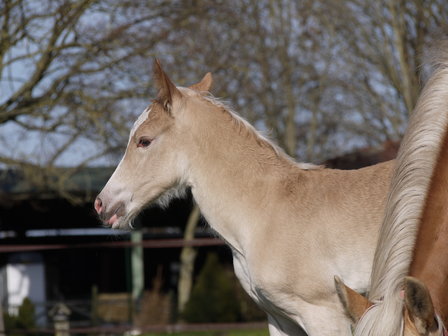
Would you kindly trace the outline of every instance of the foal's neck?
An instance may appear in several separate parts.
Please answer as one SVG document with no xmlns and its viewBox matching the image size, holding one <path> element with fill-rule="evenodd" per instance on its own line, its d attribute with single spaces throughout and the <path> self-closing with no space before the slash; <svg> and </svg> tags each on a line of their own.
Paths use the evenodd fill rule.
<svg viewBox="0 0 448 336">
<path fill-rule="evenodd" d="M 196 132 L 203 132 L 193 140 L 194 144 L 188 156 L 191 163 L 189 181 L 193 195 L 203 214 L 213 229 L 219 234 L 236 250 L 243 253 L 246 245 L 256 231 L 260 229 L 265 216 L 266 207 L 273 199 L 268 197 L 280 175 L 286 175 L 292 170 L 299 170 L 293 161 L 274 146 L 241 121 L 231 119 L 235 117 L 226 111 L 208 111 L 209 114 L 194 123 Z"/>
</svg>

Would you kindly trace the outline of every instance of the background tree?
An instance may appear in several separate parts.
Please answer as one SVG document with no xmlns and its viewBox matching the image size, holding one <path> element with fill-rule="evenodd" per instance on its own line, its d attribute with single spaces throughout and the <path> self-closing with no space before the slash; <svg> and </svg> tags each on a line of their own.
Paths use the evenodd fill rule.
<svg viewBox="0 0 448 336">
<path fill-rule="evenodd" d="M 156 1 L 147 6 L 138 1 L 106 0 L 102 1 L 84 0 L 69 1 L 63 0 L 50 1 L 7 0 L 0 2 L 0 131 L 0 164 L 19 167 L 31 183 L 37 187 L 54 189 L 66 197 L 70 197 L 64 188 L 68 177 L 80 168 L 111 152 L 121 149 L 136 110 L 142 110 L 149 100 L 149 77 L 154 45 L 169 34 L 187 12 L 180 13 L 167 5 L 167 1 Z M 59 165 L 68 165 L 72 169 L 66 170 L 55 169 Z"/>
<path fill-rule="evenodd" d="M 395 140 L 400 139 L 408 117 L 414 106 L 425 77 L 424 59 L 428 45 L 447 22 L 448 8 L 444 2 L 439 0 L 423 1 L 404 1 L 380 0 L 368 3 L 356 0 L 322 2 L 322 6 L 314 6 L 315 14 L 319 19 L 320 25 L 330 32 L 337 47 L 334 59 L 339 69 L 344 99 L 350 103 L 349 110 L 350 119 L 346 125 L 347 130 L 363 137 L 367 143 L 374 144 L 388 139 Z"/>
<path fill-rule="evenodd" d="M 205 0 L 177 1 L 160 0 L 149 3 L 132 0 L 63 0 L 35 2 L 28 0 L 5 0 L 0 5 L 0 144 L 0 163 L 22 167 L 34 184 L 54 183 L 53 188 L 63 193 L 64 183 L 76 169 L 92 162 L 108 153 L 121 153 L 132 120 L 145 106 L 152 95 L 150 65 L 154 56 L 158 56 L 176 82 L 185 85 L 195 82 L 206 70 L 215 73 L 215 94 L 229 100 L 236 109 L 263 130 L 267 131 L 290 154 L 303 160 L 320 161 L 357 147 L 377 145 L 387 140 L 398 140 L 419 92 L 425 46 L 431 41 L 430 34 L 447 21 L 447 7 L 442 0 L 406 1 L 380 0 L 369 3 L 357 0 L 329 1 L 246 0 L 214 1 Z M 62 164 L 73 167 L 62 180 L 48 178 L 48 174 L 61 175 L 61 171 L 54 168 Z"/>
<path fill-rule="evenodd" d="M 177 306 L 178 311 L 182 313 L 187 302 L 189 301 L 193 283 L 194 266 L 197 253 L 196 247 L 188 246 L 184 246 L 181 251 L 180 258 L 180 264 L 178 285 Z M 191 241 L 195 236 L 195 231 L 200 218 L 200 212 L 199 207 L 195 204 L 192 209 L 185 227 L 184 236 L 184 241 Z"/>
</svg>

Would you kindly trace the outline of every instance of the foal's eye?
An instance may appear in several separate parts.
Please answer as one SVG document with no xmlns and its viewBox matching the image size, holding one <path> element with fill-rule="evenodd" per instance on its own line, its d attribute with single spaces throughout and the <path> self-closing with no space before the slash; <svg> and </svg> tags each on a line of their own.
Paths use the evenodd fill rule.
<svg viewBox="0 0 448 336">
<path fill-rule="evenodd" d="M 147 138 L 140 138 L 138 142 L 137 147 L 143 147 L 143 148 L 147 147 L 151 144 L 151 140 Z"/>
</svg>

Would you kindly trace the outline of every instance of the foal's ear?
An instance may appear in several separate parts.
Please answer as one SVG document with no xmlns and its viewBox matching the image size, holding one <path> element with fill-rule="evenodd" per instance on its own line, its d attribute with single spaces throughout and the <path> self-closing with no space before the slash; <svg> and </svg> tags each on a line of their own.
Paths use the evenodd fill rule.
<svg viewBox="0 0 448 336">
<path fill-rule="evenodd" d="M 160 102 L 167 111 L 171 111 L 172 106 L 174 98 L 181 97 L 181 93 L 172 82 L 163 70 L 161 65 L 158 59 L 155 59 L 153 69 L 154 73 L 154 77 L 156 84 L 157 89 L 158 87 L 159 93 L 158 91 L 157 101 Z"/>
<path fill-rule="evenodd" d="M 334 278 L 336 291 L 338 295 L 339 299 L 342 304 L 347 315 L 354 323 L 357 323 L 364 313 L 372 304 L 369 300 L 360 294 L 356 292 L 344 284 L 339 277 L 335 276 Z"/>
<path fill-rule="evenodd" d="M 421 282 L 415 278 L 411 277 L 406 277 L 404 281 L 404 294 L 405 306 L 411 319 L 414 323 L 417 330 L 421 335 L 425 335 L 438 329 L 438 324 L 435 317 L 435 312 L 430 294 L 426 286 Z"/>
<path fill-rule="evenodd" d="M 197 91 L 202 92 L 210 91 L 213 81 L 212 75 L 209 71 L 202 79 L 201 81 L 197 83 L 190 86 L 189 88 Z"/>
</svg>

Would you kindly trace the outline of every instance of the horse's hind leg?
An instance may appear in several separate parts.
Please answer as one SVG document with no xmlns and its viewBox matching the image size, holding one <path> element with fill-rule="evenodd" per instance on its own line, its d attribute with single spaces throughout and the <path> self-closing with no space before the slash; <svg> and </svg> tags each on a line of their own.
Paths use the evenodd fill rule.
<svg viewBox="0 0 448 336">
<path fill-rule="evenodd" d="M 268 314 L 269 332 L 270 336 L 305 336 L 307 335 L 302 329 L 299 325 L 283 317 Z"/>
</svg>

